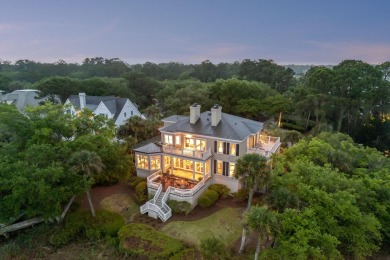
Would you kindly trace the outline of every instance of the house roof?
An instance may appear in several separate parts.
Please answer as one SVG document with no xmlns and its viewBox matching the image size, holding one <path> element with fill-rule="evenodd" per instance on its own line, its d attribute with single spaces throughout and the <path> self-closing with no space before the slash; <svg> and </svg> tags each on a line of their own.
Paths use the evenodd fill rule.
<svg viewBox="0 0 390 260">
<path fill-rule="evenodd" d="M 161 121 L 166 122 L 174 122 L 174 123 L 181 119 L 187 118 L 185 117 L 187 116 L 175 115 L 171 115 L 171 116 L 161 119 Z"/>
<path fill-rule="evenodd" d="M 86 107 L 92 111 L 96 110 L 100 103 L 103 102 L 104 104 L 114 116 L 115 121 L 122 110 L 128 99 L 126 98 L 118 98 L 114 96 L 92 96 L 86 95 Z M 68 99 L 72 104 L 74 106 L 79 108 L 80 106 L 80 100 L 79 95 L 71 95 Z"/>
<path fill-rule="evenodd" d="M 162 152 L 161 143 L 161 136 L 157 136 L 152 138 L 134 145 L 133 147 L 133 151 L 143 153 L 149 154 L 154 153 L 160 153 Z"/>
<path fill-rule="evenodd" d="M 263 123 L 224 113 L 221 113 L 221 120 L 216 127 L 211 126 L 211 114 L 210 110 L 205 112 L 201 113 L 200 117 L 195 124 L 191 124 L 189 117 L 185 117 L 183 116 L 174 123 L 168 126 L 161 127 L 159 131 L 166 132 L 181 132 L 200 135 L 209 136 L 218 138 L 242 141 L 246 138 L 251 134 L 255 134 L 263 128 Z"/>
<path fill-rule="evenodd" d="M 16 90 L 10 93 L 3 95 L 0 97 L 0 101 L 10 104 L 12 104 L 16 106 L 18 110 L 22 110 L 26 108 L 28 106 L 38 106 L 40 102 L 47 100 L 47 98 L 38 98 L 39 94 L 39 90 L 29 89 L 24 89 L 22 90 Z"/>
</svg>

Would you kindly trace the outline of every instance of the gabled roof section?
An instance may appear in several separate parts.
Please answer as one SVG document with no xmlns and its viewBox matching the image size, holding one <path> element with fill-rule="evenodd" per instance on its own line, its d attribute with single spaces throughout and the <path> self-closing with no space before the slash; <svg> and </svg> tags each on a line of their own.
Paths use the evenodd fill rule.
<svg viewBox="0 0 390 260">
<path fill-rule="evenodd" d="M 221 113 L 221 120 L 216 127 L 211 126 L 211 114 L 209 110 L 205 112 L 201 113 L 200 117 L 195 124 L 190 124 L 190 120 L 189 117 L 183 117 L 183 116 L 174 123 L 170 125 L 160 128 L 160 131 L 165 132 L 181 132 L 194 134 L 208 136 L 218 138 L 234 140 L 241 141 L 247 138 L 251 134 L 255 134 L 263 128 L 263 123 L 248 119 L 224 113 Z"/>
<path fill-rule="evenodd" d="M 114 118 L 115 120 L 117 119 L 119 115 L 126 103 L 128 99 L 126 98 L 116 98 L 116 108 L 117 114 L 116 112 Z"/>
</svg>

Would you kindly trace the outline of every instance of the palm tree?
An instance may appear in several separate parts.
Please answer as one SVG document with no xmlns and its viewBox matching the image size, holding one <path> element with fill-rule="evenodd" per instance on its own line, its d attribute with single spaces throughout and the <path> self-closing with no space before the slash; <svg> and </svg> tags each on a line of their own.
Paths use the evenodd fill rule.
<svg viewBox="0 0 390 260">
<path fill-rule="evenodd" d="M 253 153 L 254 154 L 246 154 L 238 159 L 237 160 L 234 177 L 241 180 L 244 187 L 249 187 L 249 195 L 247 209 L 248 210 L 250 209 L 252 202 L 253 195 L 256 189 L 260 187 L 264 186 L 269 178 L 269 172 L 267 162 L 267 158 L 261 155 Z"/>
<path fill-rule="evenodd" d="M 70 159 L 70 164 L 73 165 L 73 169 L 83 174 L 89 178 L 93 179 L 93 174 L 101 172 L 104 167 L 105 167 L 103 163 L 101 162 L 101 158 L 94 152 L 92 152 L 85 150 L 74 152 Z M 89 189 L 86 193 L 87 197 L 93 217 L 95 217 L 95 212 L 94 207 L 91 199 L 90 192 Z"/>
<path fill-rule="evenodd" d="M 259 234 L 256 248 L 255 256 L 254 259 L 257 260 L 261 249 L 261 244 L 264 238 L 268 235 L 274 233 L 276 226 L 277 220 L 276 215 L 265 206 L 257 207 L 259 206 L 255 206 L 245 215 L 245 222 L 252 230 L 256 230 Z"/>
<path fill-rule="evenodd" d="M 243 186 L 249 187 L 249 195 L 247 207 L 246 211 L 249 211 L 252 204 L 253 195 L 255 190 L 260 186 L 264 186 L 269 178 L 270 175 L 267 164 L 267 158 L 261 155 L 257 154 L 246 154 L 237 160 L 234 177 L 239 179 L 243 182 Z M 246 233 L 247 229 L 244 224 L 239 252 L 242 253 L 244 249 L 246 238 Z"/>
</svg>

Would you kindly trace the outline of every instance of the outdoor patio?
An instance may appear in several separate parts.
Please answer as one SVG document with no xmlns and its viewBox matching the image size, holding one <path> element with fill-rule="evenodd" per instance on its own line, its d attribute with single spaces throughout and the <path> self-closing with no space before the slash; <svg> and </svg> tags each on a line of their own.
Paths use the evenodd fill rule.
<svg viewBox="0 0 390 260">
<path fill-rule="evenodd" d="M 170 185 L 171 186 L 180 189 L 191 189 L 196 186 L 199 182 L 200 181 L 193 180 L 186 178 L 179 177 L 174 175 L 166 174 L 162 175 L 159 175 L 155 180 L 154 178 L 153 182 L 162 184 L 163 187 L 163 191 L 166 191 Z"/>
</svg>

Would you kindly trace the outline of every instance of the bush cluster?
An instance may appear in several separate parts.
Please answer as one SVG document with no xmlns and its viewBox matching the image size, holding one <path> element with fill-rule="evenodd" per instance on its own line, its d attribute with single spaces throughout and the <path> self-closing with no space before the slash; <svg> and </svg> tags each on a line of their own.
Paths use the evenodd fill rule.
<svg viewBox="0 0 390 260">
<path fill-rule="evenodd" d="M 133 188 L 134 188 L 141 182 L 147 181 L 146 180 L 146 178 L 144 178 L 136 176 L 131 176 L 128 181 L 130 186 Z"/>
<path fill-rule="evenodd" d="M 220 184 L 213 184 L 207 189 L 213 190 L 217 192 L 219 196 L 219 198 L 223 198 L 223 199 L 227 198 L 230 192 L 230 190 L 226 185 Z"/>
<path fill-rule="evenodd" d="M 192 210 L 192 205 L 189 203 L 185 201 L 181 201 L 169 200 L 167 203 L 170 208 L 171 208 L 173 213 L 177 214 L 181 214 L 188 215 Z"/>
<path fill-rule="evenodd" d="M 212 185 L 207 189 L 203 195 L 198 198 L 198 205 L 203 208 L 207 208 L 213 205 L 219 198 L 223 198 L 229 194 L 230 190 L 225 185 L 219 184 L 215 184 L 213 185 Z"/>
<path fill-rule="evenodd" d="M 201 251 L 204 258 L 205 259 L 226 259 L 227 257 L 226 250 L 224 244 L 219 240 L 215 238 L 205 238 L 207 239 L 202 239 L 200 245 Z"/>
<path fill-rule="evenodd" d="M 108 238 L 115 237 L 120 227 L 122 227 L 125 223 L 123 217 L 117 213 L 101 209 L 101 210 L 96 211 L 96 216 L 92 217 L 90 211 L 86 210 L 78 211 L 71 213 L 65 221 L 65 224 L 58 230 L 53 234 L 50 240 L 50 243 L 55 246 L 61 246 L 67 244 L 72 241 L 78 238 L 86 237 L 93 240 L 103 237 Z"/>
<path fill-rule="evenodd" d="M 142 204 L 146 202 L 148 198 L 147 182 L 145 181 L 140 181 L 135 188 L 135 195 L 136 201 L 138 204 Z"/>
<path fill-rule="evenodd" d="M 244 201 L 248 199 L 249 197 L 249 189 L 248 189 L 242 188 L 244 189 L 240 189 L 236 192 L 232 194 L 234 198 L 235 199 L 240 201 Z"/>
</svg>

